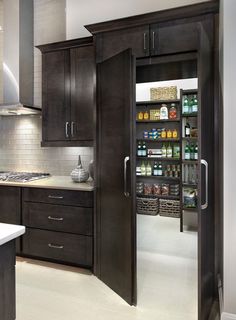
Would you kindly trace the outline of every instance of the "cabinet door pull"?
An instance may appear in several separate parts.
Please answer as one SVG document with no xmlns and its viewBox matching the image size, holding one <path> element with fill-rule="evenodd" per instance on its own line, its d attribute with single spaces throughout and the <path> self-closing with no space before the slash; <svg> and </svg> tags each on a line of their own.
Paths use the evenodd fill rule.
<svg viewBox="0 0 236 320">
<path fill-rule="evenodd" d="M 65 132 L 66 138 L 69 138 L 69 131 L 68 130 L 69 126 L 69 122 L 66 122 L 65 125 Z"/>
<path fill-rule="evenodd" d="M 62 221 L 65 219 L 61 217 L 56 217 L 48 216 L 49 221 L 50 220 L 58 221 Z"/>
<path fill-rule="evenodd" d="M 147 36 L 145 32 L 143 35 L 143 39 L 144 47 L 143 45 L 144 50 L 145 52 L 147 48 L 146 47 L 146 36 Z"/>
<path fill-rule="evenodd" d="M 128 157 L 127 155 L 124 159 L 124 193 L 125 197 L 129 197 L 130 195 L 128 191 L 127 190 L 127 163 L 130 159 L 129 155 Z"/>
<path fill-rule="evenodd" d="M 74 137 L 75 129 L 74 131 L 75 123 L 76 122 L 71 122 L 71 136 Z"/>
<path fill-rule="evenodd" d="M 208 163 L 205 159 L 201 159 L 201 165 L 204 165 L 205 167 L 205 203 L 203 204 L 201 204 L 201 209 L 204 210 L 208 208 Z"/>
<path fill-rule="evenodd" d="M 48 246 L 49 248 L 58 249 L 62 249 L 65 247 L 62 245 L 57 245 L 49 243 Z"/>
<path fill-rule="evenodd" d="M 152 47 L 154 51 L 155 48 L 155 31 L 153 31 L 152 34 Z"/>
<path fill-rule="evenodd" d="M 53 199 L 62 199 L 65 197 L 61 196 L 49 195 L 48 194 L 48 198 Z"/>
</svg>

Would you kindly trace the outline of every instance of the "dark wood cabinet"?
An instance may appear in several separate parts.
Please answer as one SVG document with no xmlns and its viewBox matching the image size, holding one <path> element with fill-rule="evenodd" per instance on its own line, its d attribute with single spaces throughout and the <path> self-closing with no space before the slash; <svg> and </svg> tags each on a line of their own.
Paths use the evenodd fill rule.
<svg viewBox="0 0 236 320">
<path fill-rule="evenodd" d="M 26 232 L 23 238 L 22 250 L 23 254 L 31 257 L 52 260 L 56 262 L 60 262 L 70 264 L 76 264 L 91 268 L 93 265 L 93 192 L 82 191 L 60 190 L 32 188 L 24 188 L 22 196 L 22 223 L 27 227 Z"/>
<path fill-rule="evenodd" d="M 16 320 L 16 309 L 15 304 L 16 306 L 15 287 L 15 240 L 6 243 L 0 246 L 0 291 L 0 320 Z"/>
<path fill-rule="evenodd" d="M 133 54 L 137 57 L 142 57 L 149 56 L 150 52 L 149 51 L 149 25 L 142 26 L 138 26 L 134 28 L 120 29 L 122 30 L 108 32 L 98 37 L 98 44 L 97 44 L 100 49 L 98 52 L 98 62 L 103 61 L 129 48 L 132 48 Z"/>
<path fill-rule="evenodd" d="M 13 224 L 21 224 L 21 189 L 17 187 L 11 187 L 3 186 L 1 187 L 0 188 L 0 222 L 4 223 Z M 16 252 L 20 254 L 20 239 L 16 239 Z"/>
<path fill-rule="evenodd" d="M 95 77 L 95 60 L 93 42 L 92 37 L 38 46 L 42 53 L 42 146 L 89 146 L 93 145 L 93 135 L 94 115 L 95 105 L 94 101 Z"/>
</svg>

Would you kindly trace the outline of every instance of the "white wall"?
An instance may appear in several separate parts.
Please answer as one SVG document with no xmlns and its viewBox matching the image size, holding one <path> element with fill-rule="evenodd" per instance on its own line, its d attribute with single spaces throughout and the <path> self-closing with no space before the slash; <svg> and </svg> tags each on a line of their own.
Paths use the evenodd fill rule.
<svg viewBox="0 0 236 320">
<path fill-rule="evenodd" d="M 140 14 L 181 6 L 202 2 L 205 0 L 135 0 L 99 0 L 66 0 L 66 12 L 67 20 L 66 18 L 67 39 L 71 39 L 85 36 L 89 36 L 90 34 L 83 26 L 87 24 L 91 24 L 96 22 L 100 22 Z"/>
<path fill-rule="evenodd" d="M 224 109 L 224 309 L 225 313 L 222 319 L 236 319 L 236 251 L 235 247 L 236 241 L 236 208 L 235 204 L 236 184 L 236 173 L 235 169 L 236 159 L 236 143 L 235 130 L 236 108 L 234 105 L 234 101 L 236 101 L 236 92 L 235 88 L 236 82 L 236 65 L 235 61 L 236 43 L 235 31 L 236 29 L 236 0 L 222 0 L 223 8 L 223 22 L 222 26 L 223 34 L 223 45 L 224 49 L 223 60 L 223 65 Z"/>
</svg>

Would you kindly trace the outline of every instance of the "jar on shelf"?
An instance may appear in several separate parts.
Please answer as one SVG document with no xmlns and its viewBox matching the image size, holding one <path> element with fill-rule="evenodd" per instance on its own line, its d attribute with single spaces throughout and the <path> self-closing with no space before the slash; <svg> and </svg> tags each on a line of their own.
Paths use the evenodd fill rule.
<svg viewBox="0 0 236 320">
<path fill-rule="evenodd" d="M 176 119 L 177 117 L 177 112 L 176 105 L 173 103 L 172 103 L 170 108 L 169 111 L 169 119 Z"/>
</svg>

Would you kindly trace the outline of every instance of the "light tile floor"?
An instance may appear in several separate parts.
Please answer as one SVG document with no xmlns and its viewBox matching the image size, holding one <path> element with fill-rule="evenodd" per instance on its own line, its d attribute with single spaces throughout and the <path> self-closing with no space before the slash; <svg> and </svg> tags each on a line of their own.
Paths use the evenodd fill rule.
<svg viewBox="0 0 236 320">
<path fill-rule="evenodd" d="M 138 215 L 138 307 L 130 307 L 124 301 L 89 272 L 85 270 L 76 268 L 20 258 L 17 261 L 17 320 L 125 320 L 197 320 L 197 264 L 196 260 L 197 242 L 197 236 L 195 232 L 179 233 L 179 219 L 145 216 Z"/>
</svg>

